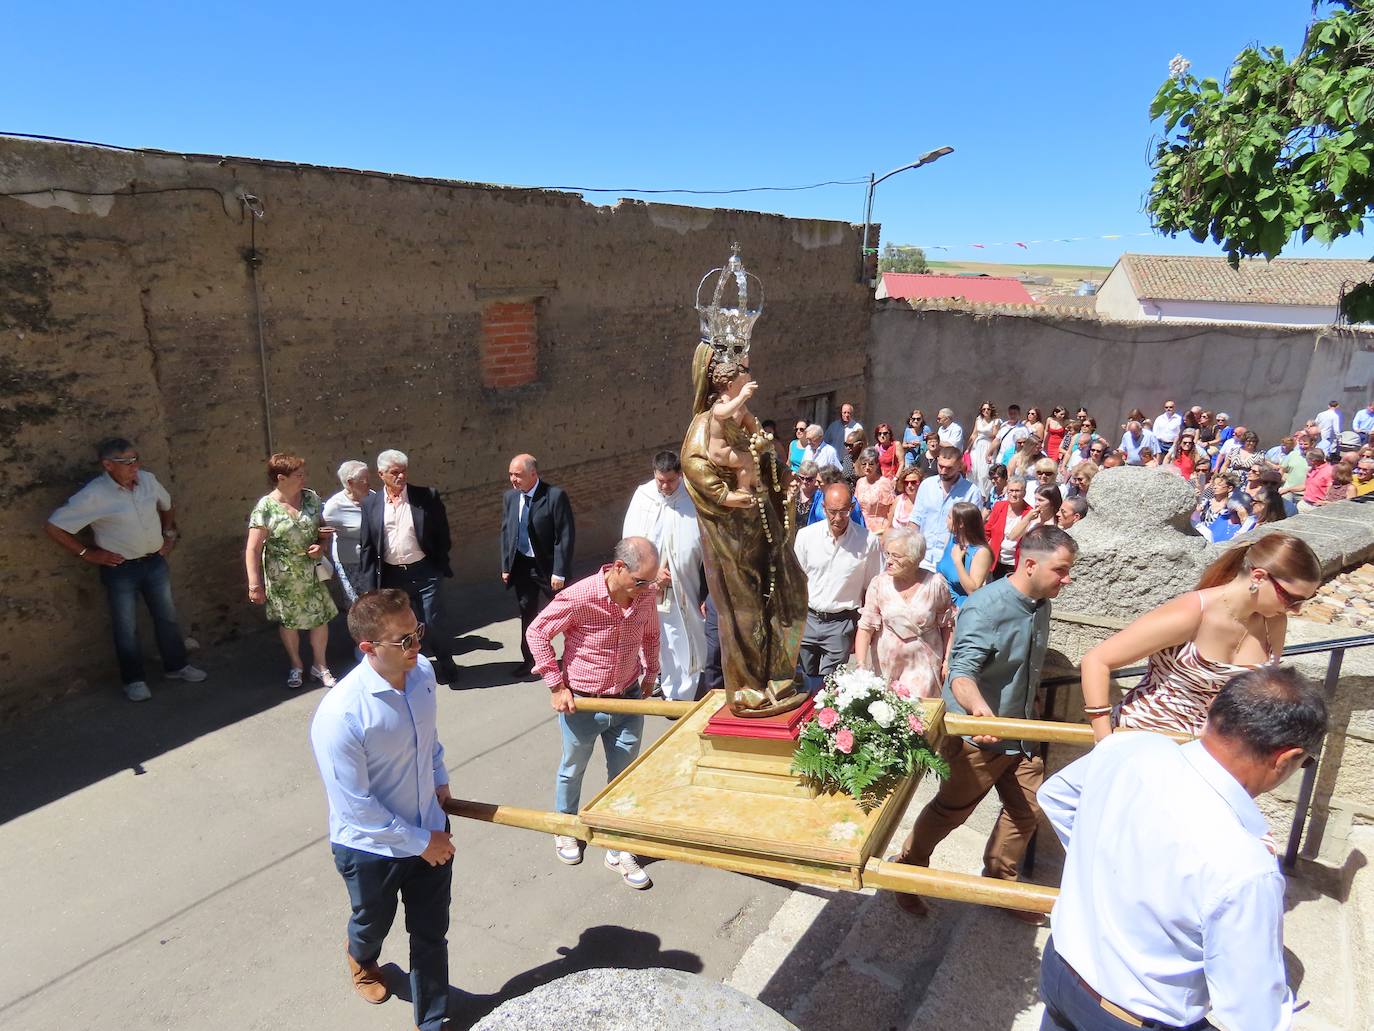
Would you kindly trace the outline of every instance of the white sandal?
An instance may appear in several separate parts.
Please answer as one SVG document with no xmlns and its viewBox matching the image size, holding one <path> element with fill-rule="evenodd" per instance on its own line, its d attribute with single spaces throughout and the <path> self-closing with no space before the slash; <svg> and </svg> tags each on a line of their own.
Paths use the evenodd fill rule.
<svg viewBox="0 0 1374 1031">
<path fill-rule="evenodd" d="M 324 666 L 316 666 L 312 665 L 310 672 L 311 677 L 321 682 L 324 687 L 331 688 L 336 685 L 336 679 L 328 668 Z"/>
</svg>

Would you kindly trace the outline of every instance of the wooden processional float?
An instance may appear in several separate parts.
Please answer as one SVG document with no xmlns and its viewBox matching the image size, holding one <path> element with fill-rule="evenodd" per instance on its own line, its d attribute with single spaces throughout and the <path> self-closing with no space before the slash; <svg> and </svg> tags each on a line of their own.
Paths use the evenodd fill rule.
<svg viewBox="0 0 1374 1031">
<path fill-rule="evenodd" d="M 886 862 L 881 858 L 924 770 L 900 781 L 879 805 L 865 807 L 843 793 L 821 792 L 790 769 L 800 722 L 809 714 L 810 705 L 766 720 L 736 720 L 724 705 L 724 691 L 714 691 L 698 702 L 578 697 L 578 711 L 675 717 L 675 724 L 575 816 L 452 798 L 445 808 L 453 816 L 581 839 L 593 846 L 818 886 L 851 890 L 873 888 L 1048 914 L 1058 894 L 1056 888 Z M 941 699 L 922 702 L 927 739 L 937 751 L 944 735 L 988 734 L 1019 740 L 1091 746 L 1094 736 L 1087 726 L 1048 721 L 971 717 L 946 713 Z"/>
</svg>

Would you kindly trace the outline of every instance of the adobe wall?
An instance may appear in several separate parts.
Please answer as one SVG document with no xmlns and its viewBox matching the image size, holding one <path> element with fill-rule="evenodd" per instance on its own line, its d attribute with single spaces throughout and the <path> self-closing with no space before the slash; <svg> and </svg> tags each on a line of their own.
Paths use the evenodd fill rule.
<svg viewBox="0 0 1374 1031">
<path fill-rule="evenodd" d="M 886 301 L 875 304 L 869 360 L 868 413 L 873 420 L 899 423 L 916 406 L 932 418 L 939 407 L 949 406 L 968 431 L 981 400 L 989 399 L 1003 411 L 1009 402 L 1040 405 L 1046 413 L 1057 402 L 1072 411 L 1081 403 L 1098 418 L 1103 435 L 1115 434 L 1126 412 L 1137 405 L 1153 418 L 1166 398 L 1230 413 L 1233 420 L 1255 430 L 1267 446 L 1337 398 L 1350 414 L 1374 392 L 1374 331 L 1307 329 L 1237 325 L 1128 323 L 1046 316 L 980 315 L 954 311 L 915 310 L 903 302 Z"/>
<path fill-rule="evenodd" d="M 790 399 L 859 381 L 868 334 L 870 293 L 858 283 L 859 229 L 848 224 L 626 201 L 600 208 L 571 195 L 239 159 L 116 150 L 0 139 L 0 192 L 41 191 L 23 199 L 0 196 L 0 563 L 7 581 L 0 603 L 0 639 L 25 643 L 5 649 L 0 718 L 69 691 L 115 686 L 108 622 L 96 570 L 62 553 L 41 534 L 46 516 L 95 471 L 91 444 L 106 434 L 129 435 L 174 498 L 184 538 L 174 555 L 174 581 L 185 630 L 206 645 L 262 623 L 262 612 L 246 605 L 242 556 L 247 513 L 265 490 L 264 357 L 274 447 L 307 457 L 312 487 L 327 498 L 338 463 L 396 446 L 410 454 L 412 479 L 443 490 L 453 526 L 460 583 L 496 577 L 500 496 L 510 455 L 527 450 L 541 457 L 546 478 L 569 489 L 578 521 L 578 556 L 585 567 L 615 540 L 632 487 L 648 478 L 651 453 L 680 443 L 690 410 L 690 357 L 698 336 L 692 300 L 699 277 L 725 259 L 734 240 L 765 286 L 768 304 L 756 332 L 752 369 L 762 384 L 757 412 L 790 418 Z M 265 217 L 255 220 L 239 197 L 244 191 L 260 200 Z M 257 254 L 263 349 L 250 261 Z"/>
</svg>

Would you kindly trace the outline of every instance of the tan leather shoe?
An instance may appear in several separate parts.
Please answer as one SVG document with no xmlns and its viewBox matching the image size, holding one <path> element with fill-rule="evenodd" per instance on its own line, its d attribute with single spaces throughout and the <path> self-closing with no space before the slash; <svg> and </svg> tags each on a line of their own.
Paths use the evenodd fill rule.
<svg viewBox="0 0 1374 1031">
<path fill-rule="evenodd" d="M 385 983 L 384 977 L 379 967 L 374 962 L 365 966 L 358 963 L 346 949 L 346 958 L 355 989 L 364 1000 L 372 1004 L 380 1004 L 386 1001 L 391 994 Z"/>
</svg>

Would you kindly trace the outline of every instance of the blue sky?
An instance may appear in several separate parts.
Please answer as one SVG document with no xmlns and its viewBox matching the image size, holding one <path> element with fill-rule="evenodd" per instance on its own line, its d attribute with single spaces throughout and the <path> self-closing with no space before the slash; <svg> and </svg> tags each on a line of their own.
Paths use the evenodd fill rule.
<svg viewBox="0 0 1374 1031">
<path fill-rule="evenodd" d="M 1110 264 L 1122 251 L 1217 253 L 1190 241 L 1126 235 L 1150 230 L 1142 210 L 1152 129 L 1147 107 L 1175 52 L 1192 60 L 1194 73 L 1222 75 L 1237 50 L 1254 41 L 1297 49 L 1310 9 L 1306 0 L 1156 0 L 1151 4 L 1050 3 L 848 5 L 836 3 L 600 4 L 577 11 L 567 4 L 356 4 L 96 4 L 11 4 L 0 129 L 172 150 L 232 154 L 510 184 L 706 189 L 799 184 L 880 174 L 940 145 L 957 151 L 930 167 L 897 175 L 878 188 L 875 211 L 886 242 L 951 244 L 934 258 Z M 853 185 L 802 192 L 660 199 L 860 221 L 864 186 Z M 1374 243 L 1359 237 L 1326 247 L 1293 248 L 1284 255 L 1369 257 Z M 977 250 L 969 244 L 1122 233 L 1124 239 Z M 609 204 L 615 193 L 588 197 Z"/>
</svg>

